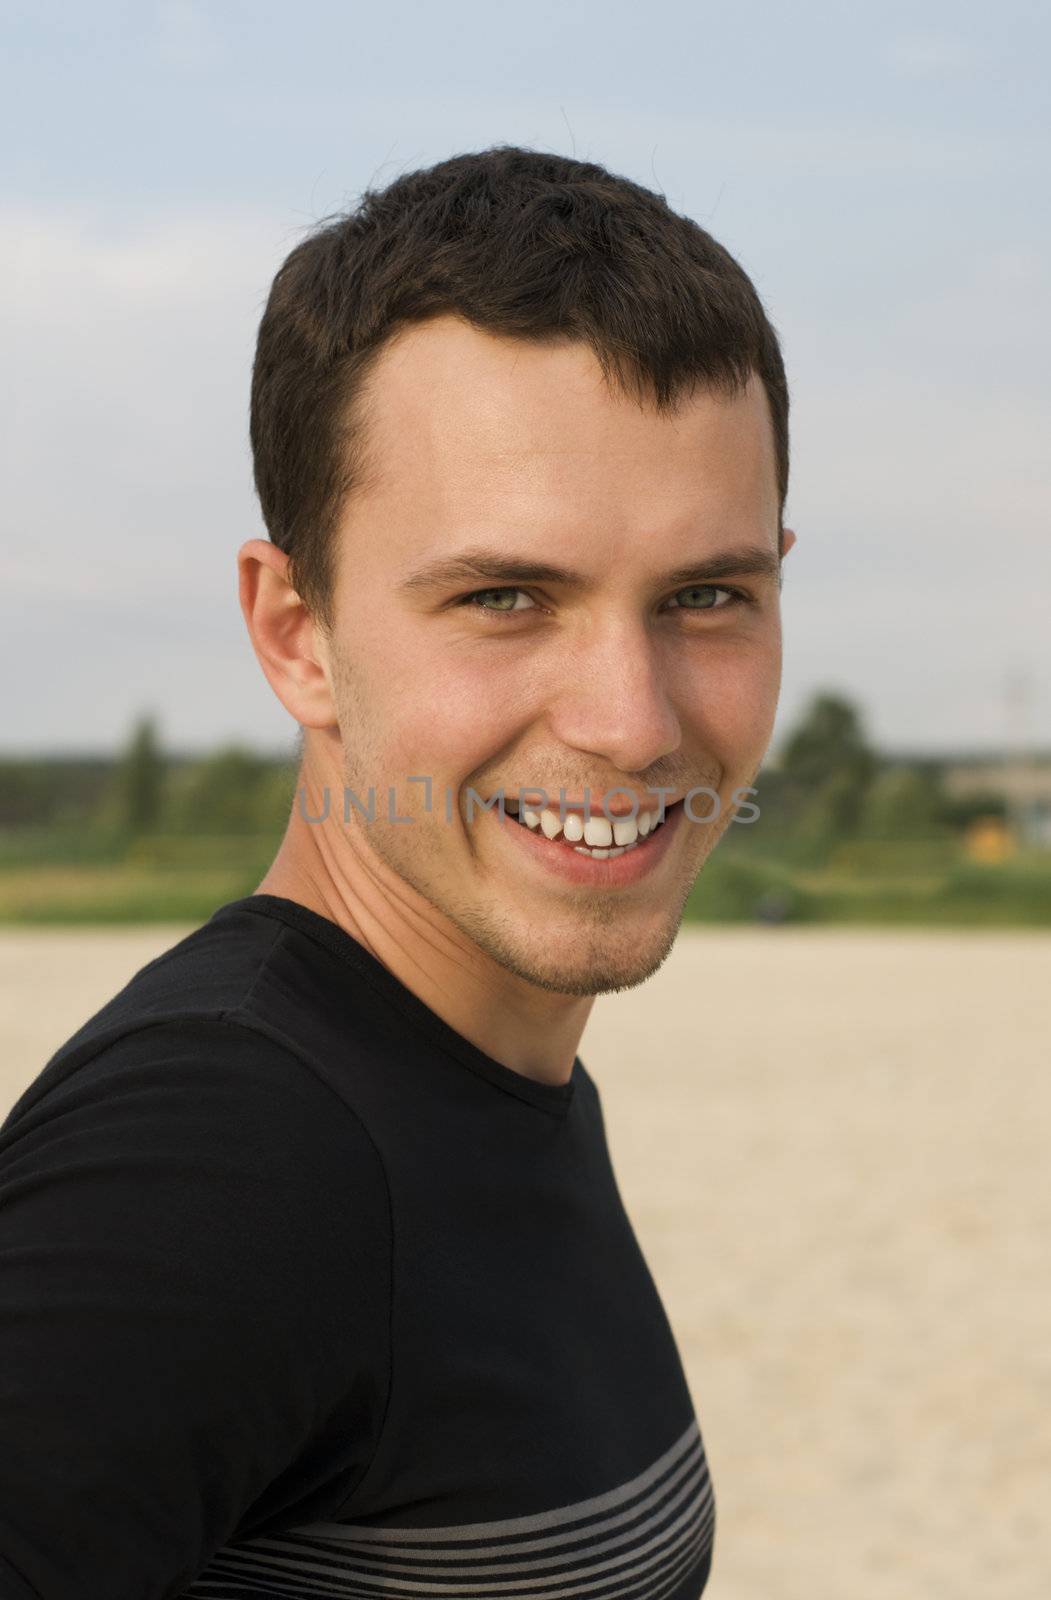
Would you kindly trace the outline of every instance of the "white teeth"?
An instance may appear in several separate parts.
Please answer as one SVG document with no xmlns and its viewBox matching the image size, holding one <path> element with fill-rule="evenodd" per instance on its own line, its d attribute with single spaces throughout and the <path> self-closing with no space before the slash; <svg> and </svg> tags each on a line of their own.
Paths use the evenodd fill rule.
<svg viewBox="0 0 1051 1600">
<path fill-rule="evenodd" d="M 619 853 L 630 848 L 662 824 L 668 814 L 659 822 L 657 812 L 640 811 L 636 818 L 619 818 L 612 822 L 603 816 L 588 816 L 586 821 L 579 812 L 567 811 L 564 826 L 557 810 L 547 807 L 539 811 L 507 801 L 507 809 L 531 830 L 541 830 L 548 840 L 553 841 L 561 836 L 582 851 L 600 856 Z"/>
<path fill-rule="evenodd" d="M 558 814 L 548 808 L 544 808 L 540 815 L 540 827 L 546 837 L 552 840 L 562 832 L 562 824 Z"/>
<path fill-rule="evenodd" d="M 604 817 L 590 816 L 584 826 L 584 831 L 583 835 L 585 844 L 592 847 L 607 847 L 613 844 L 613 829 L 611 823 Z"/>
</svg>

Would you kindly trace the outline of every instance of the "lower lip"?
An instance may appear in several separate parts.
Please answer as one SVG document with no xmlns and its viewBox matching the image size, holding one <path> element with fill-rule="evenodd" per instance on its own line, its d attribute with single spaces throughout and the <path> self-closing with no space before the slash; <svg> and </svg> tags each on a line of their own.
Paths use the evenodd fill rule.
<svg viewBox="0 0 1051 1600">
<path fill-rule="evenodd" d="M 614 888 L 625 887 L 640 881 L 651 873 L 664 858 L 681 823 L 683 806 L 681 801 L 667 810 L 665 823 L 617 857 L 597 858 L 581 853 L 560 839 L 551 842 L 540 830 L 532 830 L 506 812 L 502 819 L 497 811 L 482 813 L 491 817 L 515 840 L 523 851 L 542 868 L 565 881 L 593 888 Z"/>
</svg>

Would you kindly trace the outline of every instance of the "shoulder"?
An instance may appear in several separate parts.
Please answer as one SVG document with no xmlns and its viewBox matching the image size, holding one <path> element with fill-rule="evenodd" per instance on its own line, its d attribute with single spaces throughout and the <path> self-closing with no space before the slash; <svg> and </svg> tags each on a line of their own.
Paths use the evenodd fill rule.
<svg viewBox="0 0 1051 1600">
<path fill-rule="evenodd" d="M 384 1164 L 370 1131 L 333 1068 L 331 1040 L 317 1021 L 338 986 L 319 948 L 248 899 L 219 908 L 212 918 L 138 971 L 55 1052 L 0 1125 L 0 1161 L 7 1179 L 14 1160 L 21 1168 L 63 1159 L 62 1151 L 82 1150 L 93 1165 L 103 1164 L 117 1190 L 128 1191 L 133 1170 L 153 1194 L 193 1166 L 195 1191 L 236 1206 L 252 1196 L 261 1218 L 276 1211 L 294 1216 L 301 1227 L 322 1204 L 330 1212 L 328 1239 L 360 1218 L 379 1236 L 389 1232 L 390 1201 Z M 67 1198 L 74 1189 L 72 1174 L 62 1188 Z"/>
<path fill-rule="evenodd" d="M 27 1182 L 48 1187 L 57 1211 L 73 1217 L 81 1203 L 101 1219 L 126 1206 L 136 1210 L 163 1231 L 194 1245 L 222 1271 L 223 1221 L 235 1230 L 245 1257 L 265 1256 L 273 1268 L 280 1258 L 298 1284 L 307 1269 L 315 1276 L 338 1264 L 338 1252 L 365 1236 L 383 1257 L 390 1231 L 390 1204 L 385 1167 L 369 1131 L 352 1109 L 286 1045 L 245 1021 L 215 1012 L 135 1019 L 120 1034 L 56 1057 L 11 1113 L 0 1132 L 0 1195 L 13 1199 Z M 309 1257 L 297 1265 L 307 1233 L 313 1242 Z"/>
<path fill-rule="evenodd" d="M 112 1568 L 114 1544 L 127 1568 L 126 1593 L 160 1592 L 159 1579 L 196 1572 L 265 1493 L 280 1512 L 321 1483 L 336 1504 L 372 1456 L 388 1394 L 392 1235 L 384 1165 L 363 1123 L 288 1048 L 244 1022 L 201 1012 L 131 1020 L 118 1036 L 84 1041 L 65 1058 L 74 1065 L 18 1104 L 0 1133 L 0 1253 L 8 1314 L 0 1320 L 0 1362 L 7 1377 L 0 1403 L 0 1431 L 14 1446 L 0 1476 L 8 1533 L 55 1585 L 38 1591 L 63 1595 L 57 1568 L 76 1557 L 80 1595 Z M 68 1460 L 78 1461 L 78 1496 L 70 1507 Z M 299 1465 L 307 1440 L 329 1443 Z"/>
<path fill-rule="evenodd" d="M 310 976 L 297 946 L 298 969 L 289 958 L 289 930 L 280 920 L 256 913 L 250 898 L 220 908 L 207 923 L 194 930 L 137 971 L 55 1051 L 0 1125 L 0 1137 L 45 1100 L 85 1091 L 105 1078 L 149 1067 L 190 1076 L 205 1070 L 208 1089 L 246 1087 L 246 1075 L 260 1104 L 265 1103 L 268 1085 L 300 1090 L 302 1098 L 325 1101 L 311 1081 Z"/>
<path fill-rule="evenodd" d="M 0 1152 L 75 1137 L 90 1140 L 97 1152 L 129 1147 L 140 1161 L 169 1152 L 199 1163 L 198 1172 L 264 1161 L 268 1182 L 315 1187 L 322 1177 L 356 1178 L 385 1193 L 386 1179 L 381 1158 L 364 1123 L 292 1045 L 260 1026 L 246 1013 L 194 1010 L 154 1015 L 141 1011 L 124 1015 L 118 1026 L 79 1034 L 60 1049 L 12 1109 L 0 1130 Z"/>
</svg>

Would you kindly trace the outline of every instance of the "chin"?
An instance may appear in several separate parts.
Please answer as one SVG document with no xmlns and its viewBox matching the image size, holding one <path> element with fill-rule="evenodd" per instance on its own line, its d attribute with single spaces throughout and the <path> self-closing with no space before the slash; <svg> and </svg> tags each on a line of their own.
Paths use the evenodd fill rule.
<svg viewBox="0 0 1051 1600">
<path fill-rule="evenodd" d="M 637 939 L 629 947 L 615 929 L 575 938 L 571 960 L 553 958 L 550 949 L 539 950 L 518 944 L 513 938 L 494 937 L 491 929 L 482 938 L 477 931 L 474 937 L 500 965 L 535 986 L 548 991 L 572 996 L 589 997 L 633 988 L 643 983 L 657 971 L 669 955 L 679 931 L 680 918 L 676 918 L 642 946 Z"/>
</svg>

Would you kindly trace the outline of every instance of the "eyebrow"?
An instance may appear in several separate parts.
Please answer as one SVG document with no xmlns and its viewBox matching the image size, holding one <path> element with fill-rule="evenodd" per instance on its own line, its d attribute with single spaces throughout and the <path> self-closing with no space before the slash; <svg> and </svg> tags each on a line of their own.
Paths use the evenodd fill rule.
<svg viewBox="0 0 1051 1600">
<path fill-rule="evenodd" d="M 558 584 L 571 590 L 586 591 L 592 586 L 586 575 L 571 569 L 493 548 L 471 547 L 449 557 L 440 558 L 418 569 L 398 584 L 398 591 L 409 595 L 445 587 L 493 579 L 512 584 L 544 582 Z M 665 573 L 660 581 L 670 587 L 707 583 L 717 579 L 742 575 L 778 577 L 782 558 L 767 548 L 746 547 L 726 550 Z"/>
</svg>

